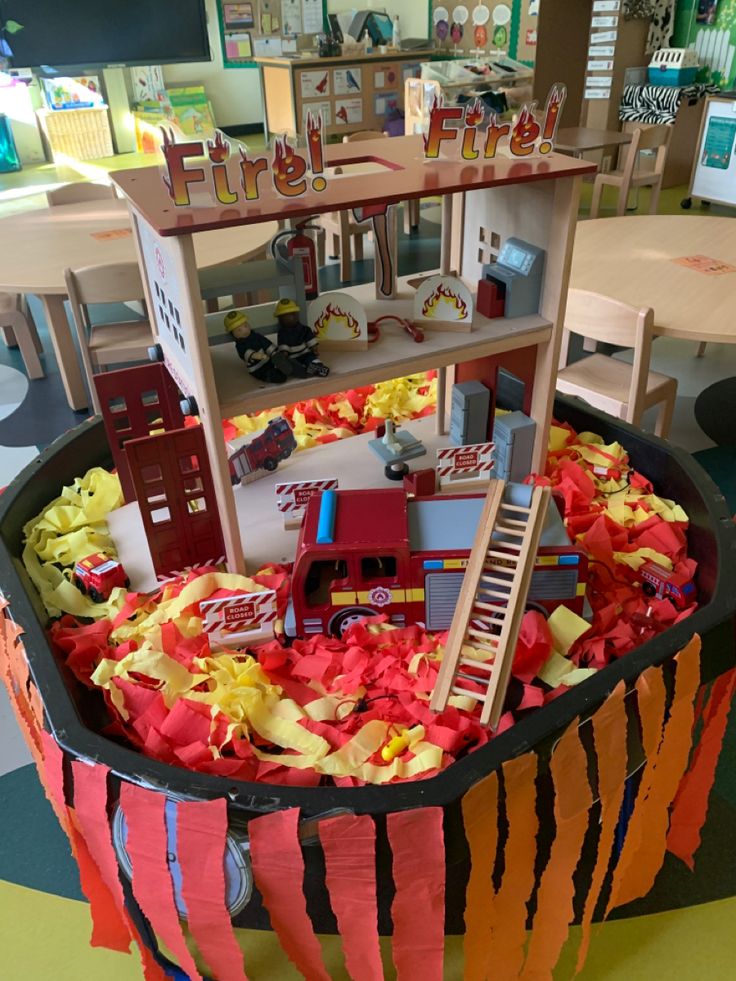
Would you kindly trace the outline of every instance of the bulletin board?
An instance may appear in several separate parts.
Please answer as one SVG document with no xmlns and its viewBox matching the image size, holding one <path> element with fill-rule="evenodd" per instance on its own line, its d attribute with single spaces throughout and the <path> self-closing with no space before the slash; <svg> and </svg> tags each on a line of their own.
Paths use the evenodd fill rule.
<svg viewBox="0 0 736 981">
<path fill-rule="evenodd" d="M 327 0 L 221 0 L 217 0 L 219 25 L 224 67 L 229 68 L 255 67 L 254 58 L 260 56 L 279 56 L 297 52 L 294 35 L 310 35 L 323 32 L 327 17 Z"/>
<path fill-rule="evenodd" d="M 690 191 L 691 195 L 710 202 L 736 206 L 736 98 L 724 96 L 715 96 L 708 99 L 703 117 L 697 155 L 695 159 Z"/>
<path fill-rule="evenodd" d="M 431 0 L 429 34 L 439 47 L 451 53 L 456 52 L 471 55 L 476 51 L 502 50 L 513 58 L 529 66 L 533 65 L 536 52 L 536 27 L 541 0 L 469 0 L 459 3 L 454 0 Z"/>
</svg>

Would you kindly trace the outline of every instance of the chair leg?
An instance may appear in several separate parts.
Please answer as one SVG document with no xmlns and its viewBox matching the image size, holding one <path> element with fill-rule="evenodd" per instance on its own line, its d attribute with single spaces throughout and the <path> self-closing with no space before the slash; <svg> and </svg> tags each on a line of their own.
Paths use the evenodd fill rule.
<svg viewBox="0 0 736 981">
<path fill-rule="evenodd" d="M 411 201 L 405 201 L 403 205 L 403 228 L 404 234 L 408 236 L 411 232 Z"/>
<path fill-rule="evenodd" d="M 38 333 L 37 327 L 26 296 L 21 295 L 20 310 L 24 316 L 28 325 L 36 350 L 39 355 L 43 353 L 43 346 Z"/>
<path fill-rule="evenodd" d="M 594 182 L 590 211 L 590 218 L 597 218 L 599 214 L 601 200 L 603 187 L 603 183 L 596 179 Z"/>
<path fill-rule="evenodd" d="M 358 234 L 353 237 L 354 245 L 354 257 L 356 261 L 362 261 L 364 257 L 364 249 L 363 234 Z"/>
<path fill-rule="evenodd" d="M 698 346 L 696 354 L 696 357 L 701 358 L 704 356 L 707 346 L 707 342 L 701 342 Z"/>
<path fill-rule="evenodd" d="M 670 431 L 676 400 L 676 385 L 672 390 L 666 393 L 660 405 L 655 424 L 655 435 L 667 440 Z"/>
<path fill-rule="evenodd" d="M 616 213 L 617 216 L 625 216 L 628 202 L 628 195 L 629 197 L 628 189 L 622 186 L 618 188 L 618 197 Z"/>
<path fill-rule="evenodd" d="M 651 193 L 649 210 L 649 214 L 654 215 L 658 213 L 662 179 L 660 178 L 656 183 L 651 186 Z"/>
<path fill-rule="evenodd" d="M 18 343 L 13 330 L 10 326 L 0 327 L 0 334 L 6 347 L 11 348 L 17 347 Z"/>
<path fill-rule="evenodd" d="M 331 235 L 331 244 L 332 242 L 331 253 L 329 258 L 334 260 L 338 258 L 340 254 L 340 241 L 339 237 L 337 233 L 333 232 Z"/>
<path fill-rule="evenodd" d="M 346 241 L 340 241 L 340 283 L 351 282 L 352 270 L 351 253 L 349 235 Z"/>
<path fill-rule="evenodd" d="M 323 228 L 316 233 L 317 243 L 317 257 L 318 267 L 321 268 L 325 266 L 326 262 L 326 234 Z"/>
</svg>

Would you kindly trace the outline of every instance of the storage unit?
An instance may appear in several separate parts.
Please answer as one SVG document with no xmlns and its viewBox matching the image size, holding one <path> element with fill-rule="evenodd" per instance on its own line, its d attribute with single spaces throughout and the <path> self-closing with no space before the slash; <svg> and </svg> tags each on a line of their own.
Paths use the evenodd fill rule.
<svg viewBox="0 0 736 981">
<path fill-rule="evenodd" d="M 515 411 L 504 415 L 497 416 L 494 422 L 493 437 L 495 448 L 495 464 L 492 476 L 506 481 L 521 482 L 533 468 L 532 459 L 536 429 L 536 423 L 522 412 Z"/>
<path fill-rule="evenodd" d="M 107 106 L 82 109 L 56 110 L 37 109 L 37 117 L 51 157 L 54 162 L 62 162 L 69 157 L 78 160 L 88 160 L 112 156 L 114 153 Z"/>
<path fill-rule="evenodd" d="M 451 401 L 450 442 L 459 446 L 484 443 L 487 437 L 490 403 L 490 390 L 478 380 L 453 384 Z"/>
</svg>

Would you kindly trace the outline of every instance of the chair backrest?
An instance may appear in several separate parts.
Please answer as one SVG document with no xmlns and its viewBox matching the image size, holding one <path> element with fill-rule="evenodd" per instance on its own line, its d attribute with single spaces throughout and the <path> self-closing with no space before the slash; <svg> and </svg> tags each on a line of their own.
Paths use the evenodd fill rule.
<svg viewBox="0 0 736 981">
<path fill-rule="evenodd" d="M 629 416 L 637 417 L 646 391 L 646 384 L 649 371 L 654 318 L 653 309 L 648 307 L 637 308 L 610 297 L 586 290 L 570 289 L 568 292 L 559 369 L 566 365 L 569 352 L 569 338 L 572 333 L 601 342 L 635 349 L 628 403 Z"/>
<path fill-rule="evenodd" d="M 88 182 L 76 182 L 68 184 L 47 192 L 47 200 L 49 207 L 78 203 L 94 200 L 108 200 L 116 198 L 115 189 L 110 185 Z"/>
<path fill-rule="evenodd" d="M 66 269 L 65 274 L 68 295 L 73 309 L 75 305 L 83 307 L 93 303 L 120 303 L 144 299 L 144 291 L 140 271 L 137 262 L 126 262 L 88 266 L 76 270 Z"/>
<path fill-rule="evenodd" d="M 655 125 L 642 130 L 639 142 L 639 151 L 656 149 L 657 152 L 654 169 L 654 174 L 663 174 L 667 155 L 673 130 L 673 126 L 663 125 Z"/>
<path fill-rule="evenodd" d="M 373 140 L 388 137 L 386 132 L 375 130 L 367 130 L 363 131 L 359 131 L 343 136 L 343 143 L 354 142 L 360 142 Z"/>
</svg>

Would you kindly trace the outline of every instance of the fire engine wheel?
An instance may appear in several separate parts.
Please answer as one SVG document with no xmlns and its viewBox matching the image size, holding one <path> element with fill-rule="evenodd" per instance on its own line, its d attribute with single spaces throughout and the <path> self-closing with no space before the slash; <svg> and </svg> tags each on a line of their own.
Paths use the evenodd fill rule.
<svg viewBox="0 0 736 981">
<path fill-rule="evenodd" d="M 73 583 L 82 595 L 86 595 L 87 589 L 85 583 L 76 577 L 73 582 Z"/>
<path fill-rule="evenodd" d="M 340 638 L 344 636 L 348 629 L 363 618 L 375 615 L 374 611 L 368 608 L 353 607 L 349 607 L 333 617 L 330 623 L 330 631 L 333 636 Z"/>
<path fill-rule="evenodd" d="M 651 583 L 646 581 L 642 583 L 642 590 L 644 594 L 650 597 L 654 597 L 656 594 L 656 587 Z"/>
<path fill-rule="evenodd" d="M 278 466 L 278 461 L 271 457 L 269 457 L 264 460 L 263 465 L 264 469 L 269 472 L 272 472 L 276 470 Z"/>
<path fill-rule="evenodd" d="M 90 587 L 88 591 L 89 598 L 95 603 L 99 603 L 103 601 L 103 597 L 96 588 Z"/>
</svg>

